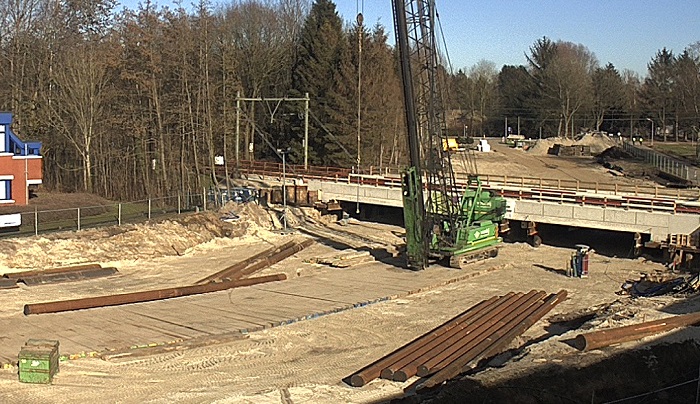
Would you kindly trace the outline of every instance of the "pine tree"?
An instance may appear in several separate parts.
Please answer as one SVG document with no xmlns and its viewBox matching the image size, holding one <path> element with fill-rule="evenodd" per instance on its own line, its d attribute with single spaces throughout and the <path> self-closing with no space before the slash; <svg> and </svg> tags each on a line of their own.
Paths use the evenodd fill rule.
<svg viewBox="0 0 700 404">
<path fill-rule="evenodd" d="M 301 31 L 297 60 L 293 68 L 292 77 L 292 87 L 297 95 L 309 94 L 310 100 L 309 157 L 310 164 L 332 164 L 342 150 L 334 136 L 322 127 L 328 122 L 331 115 L 331 110 L 328 102 L 337 72 L 340 67 L 342 53 L 347 46 L 347 40 L 343 32 L 342 21 L 337 12 L 335 4 L 329 0 L 316 0 L 313 5 Z M 301 145 L 303 137 L 300 130 L 296 130 L 295 138 L 285 139 L 287 146 Z M 293 157 L 295 150 L 301 150 L 301 147 L 293 147 Z M 301 124 L 295 126 L 301 128 Z"/>
<path fill-rule="evenodd" d="M 672 113 L 672 91 L 674 84 L 674 64 L 675 58 L 672 51 L 663 47 L 655 56 L 648 65 L 648 75 L 644 82 L 641 92 L 641 97 L 647 110 L 648 115 L 656 121 L 657 127 L 663 132 L 663 140 L 667 141 L 666 121 L 668 115 Z"/>
</svg>

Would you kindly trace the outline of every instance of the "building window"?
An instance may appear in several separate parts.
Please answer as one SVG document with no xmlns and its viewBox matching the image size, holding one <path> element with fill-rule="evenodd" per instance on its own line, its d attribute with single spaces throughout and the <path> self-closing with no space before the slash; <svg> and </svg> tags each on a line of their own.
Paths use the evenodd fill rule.
<svg viewBox="0 0 700 404">
<path fill-rule="evenodd" d="M 0 200 L 10 200 L 12 199 L 11 190 L 11 180 L 0 180 Z"/>
</svg>

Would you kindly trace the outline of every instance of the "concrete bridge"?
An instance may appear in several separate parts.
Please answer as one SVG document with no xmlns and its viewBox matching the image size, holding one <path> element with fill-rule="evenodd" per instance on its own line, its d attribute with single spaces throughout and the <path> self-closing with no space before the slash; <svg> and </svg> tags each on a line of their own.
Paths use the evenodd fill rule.
<svg viewBox="0 0 700 404">
<path fill-rule="evenodd" d="M 511 220 L 646 234 L 652 242 L 664 242 L 672 235 L 691 235 L 700 230 L 700 190 L 686 190 L 615 184 L 587 183 L 574 180 L 557 180 L 510 176 L 488 176 L 481 176 L 483 187 L 506 199 L 508 207 L 506 217 Z M 308 185 L 308 191 L 318 191 L 319 199 L 326 202 L 332 200 L 402 208 L 401 181 L 397 172 L 388 170 L 360 175 L 344 169 L 295 166 L 287 166 L 286 173 L 288 180 L 294 178 Z M 270 175 L 281 178 L 282 167 L 274 163 L 261 163 L 242 168 L 247 174 Z M 467 180 L 458 176 L 457 183 L 465 186 Z"/>
</svg>

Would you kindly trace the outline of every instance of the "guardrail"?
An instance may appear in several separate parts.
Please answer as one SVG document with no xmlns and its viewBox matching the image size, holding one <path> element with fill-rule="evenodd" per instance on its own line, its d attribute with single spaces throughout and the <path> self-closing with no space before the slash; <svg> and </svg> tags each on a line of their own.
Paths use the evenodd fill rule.
<svg viewBox="0 0 700 404">
<path fill-rule="evenodd" d="M 700 200 L 700 189 L 690 189 L 670 188 L 655 186 L 580 181 L 571 179 L 550 179 L 539 177 L 535 177 L 503 175 L 479 175 L 482 183 L 496 186 L 529 187 L 547 188 L 561 190 L 571 190 L 579 192 L 614 195 L 628 195 L 658 197 L 667 197 L 681 200 Z M 336 179 L 340 180 L 354 176 L 359 176 L 363 178 L 363 183 L 368 185 L 373 181 L 378 185 L 383 181 L 396 181 L 400 184 L 401 170 L 396 167 L 370 167 L 360 170 L 334 167 L 310 166 L 306 169 L 301 165 L 287 165 L 286 170 L 289 177 L 320 179 Z M 240 161 L 240 171 L 249 175 L 282 176 L 282 163 Z M 466 182 L 468 175 L 461 173 L 455 173 L 455 177 L 458 182 Z"/>
<path fill-rule="evenodd" d="M 642 158 L 645 162 L 658 168 L 660 172 L 694 185 L 700 184 L 700 180 L 698 168 L 692 166 L 667 155 L 645 147 L 638 147 L 627 142 L 623 143 L 623 150 L 638 158 Z"/>
<path fill-rule="evenodd" d="M 568 204 L 589 205 L 656 212 L 700 214 L 700 190 L 673 190 L 660 187 L 648 187 L 631 185 L 607 184 L 569 180 L 555 180 L 551 179 L 486 175 L 480 177 L 484 188 L 506 198 Z M 324 176 L 327 168 L 314 169 L 310 167 L 307 174 L 300 172 L 286 175 L 290 178 L 315 179 L 323 181 L 380 187 L 401 188 L 400 177 L 357 174 L 338 171 L 329 176 Z M 266 172 L 258 167 L 250 172 L 258 175 L 280 177 L 281 173 L 271 170 Z M 457 186 L 463 190 L 467 185 L 466 176 L 457 175 Z"/>
</svg>

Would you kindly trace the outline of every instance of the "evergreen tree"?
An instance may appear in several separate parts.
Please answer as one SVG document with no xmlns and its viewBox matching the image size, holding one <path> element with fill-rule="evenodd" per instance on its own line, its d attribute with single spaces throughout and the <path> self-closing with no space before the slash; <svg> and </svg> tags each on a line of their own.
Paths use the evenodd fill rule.
<svg viewBox="0 0 700 404">
<path fill-rule="evenodd" d="M 329 0 L 317 0 L 313 3 L 300 34 L 300 40 L 297 59 L 292 72 L 292 87 L 297 95 L 309 94 L 310 105 L 309 152 L 309 164 L 333 164 L 335 158 L 344 153 L 335 136 L 321 126 L 328 122 L 332 112 L 328 102 L 340 65 L 342 53 L 347 46 L 347 39 L 343 32 L 342 21 L 337 12 L 335 4 Z M 296 150 L 302 150 L 303 135 L 297 130 L 294 138 L 283 139 L 289 146 L 293 146 L 292 155 L 297 154 Z"/>
<path fill-rule="evenodd" d="M 517 117 L 526 118 L 526 123 L 531 123 L 531 126 L 526 124 L 525 133 L 532 133 L 536 131 L 540 128 L 544 121 L 538 118 L 531 108 L 532 104 L 530 100 L 535 90 L 535 86 L 532 77 L 524 66 L 519 66 L 505 65 L 501 70 L 497 78 L 497 86 L 499 109 L 499 126 L 503 126 L 503 120 L 509 117 Z"/>
<path fill-rule="evenodd" d="M 674 85 L 674 64 L 675 58 L 672 51 L 663 47 L 655 56 L 648 65 L 648 76 L 645 80 L 641 90 L 641 99 L 643 100 L 647 113 L 655 122 L 657 126 L 663 135 L 663 140 L 667 141 L 667 133 L 666 128 L 667 120 L 667 116 L 673 112 L 672 109 L 673 104 L 672 93 Z"/>
<path fill-rule="evenodd" d="M 593 87 L 593 106 L 592 110 L 595 124 L 595 129 L 599 131 L 604 121 L 609 114 L 619 112 L 623 109 L 624 91 L 624 86 L 622 78 L 616 68 L 610 62 L 603 68 L 596 68 L 592 75 Z M 607 122 L 606 131 L 617 125 L 613 122 Z"/>
<path fill-rule="evenodd" d="M 700 125 L 700 55 L 694 55 L 690 48 L 688 48 L 676 58 L 675 65 L 674 99 L 676 104 L 679 124 L 682 128 L 687 140 L 688 133 L 693 133 L 696 139 Z"/>
<path fill-rule="evenodd" d="M 400 84 L 392 51 L 387 44 L 387 38 L 384 26 L 376 25 L 371 33 L 362 26 L 355 25 L 347 34 L 349 46 L 345 48 L 334 85 L 331 89 L 329 103 L 330 109 L 329 126 L 336 136 L 337 140 L 346 147 L 335 158 L 346 165 L 357 165 L 358 129 L 358 118 L 361 122 L 359 135 L 360 157 L 360 165 L 363 169 L 370 165 L 384 165 L 388 161 L 396 161 L 399 144 L 396 140 L 398 123 L 402 122 L 403 106 L 401 98 Z M 359 100 L 360 113 L 358 117 L 358 96 Z M 362 50 L 360 59 L 360 40 Z"/>
</svg>

